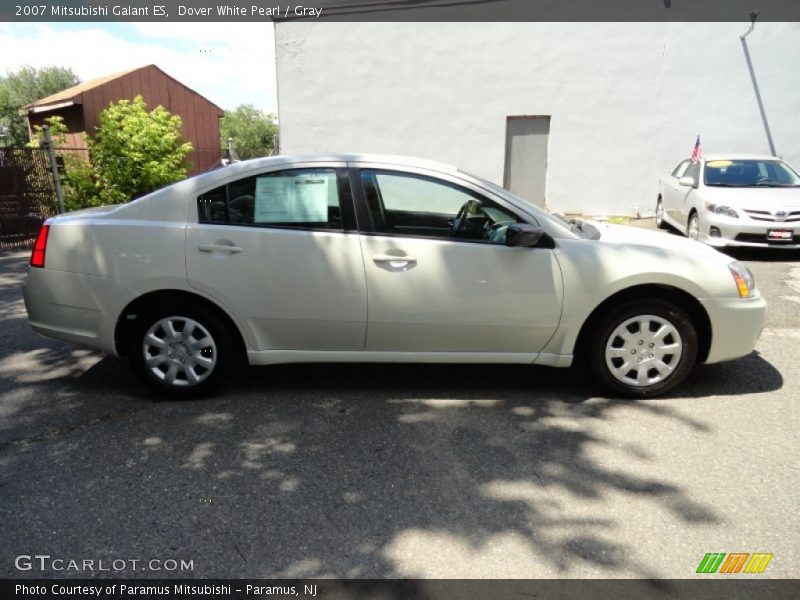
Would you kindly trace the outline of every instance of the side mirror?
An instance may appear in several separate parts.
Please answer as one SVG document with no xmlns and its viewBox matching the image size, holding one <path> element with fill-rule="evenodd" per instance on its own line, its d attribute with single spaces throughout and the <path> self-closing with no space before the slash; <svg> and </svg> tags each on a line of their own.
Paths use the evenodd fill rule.
<svg viewBox="0 0 800 600">
<path fill-rule="evenodd" d="M 544 230 L 540 226 L 536 225 L 521 223 L 517 223 L 508 226 L 506 234 L 506 245 L 513 247 L 532 247 L 537 245 L 541 241 L 545 234 Z"/>
<path fill-rule="evenodd" d="M 679 178 L 678 182 L 680 186 L 690 187 L 694 187 L 695 185 L 694 179 L 691 177 L 682 177 L 680 178 Z"/>
</svg>

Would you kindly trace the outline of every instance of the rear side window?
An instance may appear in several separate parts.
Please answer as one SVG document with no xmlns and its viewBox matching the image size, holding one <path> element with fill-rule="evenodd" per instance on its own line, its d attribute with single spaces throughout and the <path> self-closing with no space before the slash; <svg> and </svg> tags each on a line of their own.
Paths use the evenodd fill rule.
<svg viewBox="0 0 800 600">
<path fill-rule="evenodd" d="M 314 169 L 295 169 L 248 177 L 211 190 L 198 198 L 198 211 L 200 223 L 205 223 L 310 229 L 343 230 L 341 205 L 340 182 L 335 169 L 331 168 Z"/>
</svg>

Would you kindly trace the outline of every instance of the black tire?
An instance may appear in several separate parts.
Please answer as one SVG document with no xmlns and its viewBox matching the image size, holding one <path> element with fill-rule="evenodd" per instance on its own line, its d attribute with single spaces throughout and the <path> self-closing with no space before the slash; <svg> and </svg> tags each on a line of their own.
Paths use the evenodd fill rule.
<svg viewBox="0 0 800 600">
<path fill-rule="evenodd" d="M 694 211 L 692 211 L 687 222 L 685 234 L 687 238 L 693 239 L 697 240 L 697 237 L 692 238 L 691 234 L 693 223 L 697 223 L 696 230 L 699 236 L 699 218 L 698 214 Z"/>
<path fill-rule="evenodd" d="M 597 321 L 589 338 L 588 365 L 597 382 L 606 390 L 620 396 L 632 398 L 648 398 L 663 394 L 671 390 L 684 381 L 696 363 L 698 350 L 698 336 L 693 322 L 685 311 L 671 303 L 655 299 L 643 299 L 630 301 L 608 312 Z M 613 342 L 610 337 L 620 326 L 630 319 L 647 315 L 656 317 L 671 325 L 677 332 L 682 346 L 680 354 L 665 355 L 659 364 L 663 363 L 672 368 L 671 372 L 655 383 L 638 385 L 627 383 L 613 374 L 607 360 L 606 349 L 622 340 L 618 335 Z M 625 350 L 625 357 L 615 357 L 607 359 L 620 370 L 630 359 L 631 365 L 630 369 L 619 376 L 628 378 L 631 374 L 650 367 L 646 374 L 656 374 L 647 380 L 660 376 L 655 368 L 657 362 L 647 356 L 648 340 L 642 346 L 644 350 L 638 349 L 639 340 L 634 340 L 631 347 L 638 350 L 645 363 L 633 363 L 633 355 L 627 356 L 627 346 L 620 348 L 612 348 L 609 352 Z M 636 338 L 639 333 L 628 330 L 632 338 Z M 653 319 L 654 327 L 659 324 Z M 631 326 L 639 327 L 632 322 Z M 671 341 L 668 335 L 666 341 Z"/>
<path fill-rule="evenodd" d="M 133 369 L 139 378 L 162 396 L 174 398 L 192 398 L 208 395 L 229 379 L 235 368 L 239 354 L 228 326 L 214 311 L 200 305 L 183 305 L 155 307 L 145 311 L 137 317 L 130 340 L 129 357 Z M 175 379 L 175 383 L 168 383 L 154 372 L 153 366 L 148 366 L 146 361 L 145 336 L 152 327 L 163 319 L 174 318 L 177 323 L 182 319 L 189 319 L 201 328 L 205 329 L 213 342 L 213 346 L 204 347 L 201 351 L 205 359 L 214 358 L 215 362 L 212 369 L 207 369 L 198 376 L 204 378 L 196 383 L 189 382 L 184 373 L 185 382 L 180 380 L 180 374 Z M 192 373 L 201 371 L 204 367 L 198 366 L 192 369 Z M 188 373 L 185 366 L 175 365 L 182 368 Z M 163 370 L 164 365 L 156 367 Z"/>
<path fill-rule="evenodd" d="M 668 229 L 669 227 L 663 218 L 663 201 L 660 196 L 657 201 L 656 212 L 656 216 L 655 221 L 657 228 L 662 229 Z"/>
</svg>

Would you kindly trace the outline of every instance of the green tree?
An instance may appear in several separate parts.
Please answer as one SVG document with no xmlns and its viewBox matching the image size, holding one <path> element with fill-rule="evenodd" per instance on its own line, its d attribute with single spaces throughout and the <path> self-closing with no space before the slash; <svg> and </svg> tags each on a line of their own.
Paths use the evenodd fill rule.
<svg viewBox="0 0 800 600">
<path fill-rule="evenodd" d="M 0 139 L 0 144 L 11 145 L 25 145 L 28 141 L 28 129 L 25 117 L 19 114 L 23 106 L 73 86 L 79 83 L 79 79 L 71 69 L 57 66 L 49 66 L 38 69 L 27 66 L 15 72 L 9 72 L 4 76 L 0 76 L 0 127 L 5 131 L 6 135 Z"/>
<path fill-rule="evenodd" d="M 140 95 L 133 100 L 122 100 L 106 108 L 99 116 L 99 122 L 94 136 L 87 139 L 95 173 L 104 203 L 116 203 L 128 201 L 184 178 L 187 170 L 186 157 L 192 150 L 192 144 L 181 137 L 181 118 L 171 114 L 161 105 L 148 112 L 146 104 Z"/>
<path fill-rule="evenodd" d="M 234 111 L 228 111 L 220 121 L 221 138 L 223 151 L 228 149 L 228 138 L 234 139 L 234 147 L 237 158 L 244 160 L 257 157 L 269 156 L 275 153 L 278 131 L 275 115 L 265 113 L 248 104 L 238 106 Z"/>
</svg>

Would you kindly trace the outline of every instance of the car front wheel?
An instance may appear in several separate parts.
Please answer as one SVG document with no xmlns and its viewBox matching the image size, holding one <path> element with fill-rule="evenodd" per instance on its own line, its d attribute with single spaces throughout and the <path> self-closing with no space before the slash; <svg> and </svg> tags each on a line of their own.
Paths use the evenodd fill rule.
<svg viewBox="0 0 800 600">
<path fill-rule="evenodd" d="M 665 393 L 681 383 L 687 376 L 695 364 L 698 350 L 698 337 L 692 321 L 684 311 L 671 303 L 652 300 L 648 301 L 635 301 L 609 313 L 598 323 L 592 343 L 590 365 L 596 377 L 608 390 L 629 397 L 650 397 Z"/>
<path fill-rule="evenodd" d="M 687 226 L 686 236 L 695 240 L 698 238 L 699 230 L 699 218 L 696 212 L 693 212 L 690 216 Z"/>
<path fill-rule="evenodd" d="M 667 225 L 664 219 L 664 208 L 663 201 L 660 197 L 657 201 L 657 204 L 655 212 L 655 220 L 656 226 L 660 229 L 666 229 Z"/>
<path fill-rule="evenodd" d="M 140 316 L 133 336 L 130 357 L 134 370 L 144 381 L 157 390 L 173 396 L 191 397 L 207 394 L 223 381 L 233 362 L 234 346 L 225 325 L 213 312 L 201 307 L 190 307 L 171 309 L 166 307 Z"/>
</svg>

